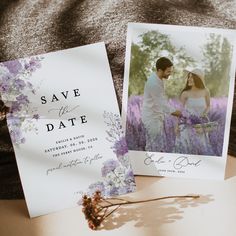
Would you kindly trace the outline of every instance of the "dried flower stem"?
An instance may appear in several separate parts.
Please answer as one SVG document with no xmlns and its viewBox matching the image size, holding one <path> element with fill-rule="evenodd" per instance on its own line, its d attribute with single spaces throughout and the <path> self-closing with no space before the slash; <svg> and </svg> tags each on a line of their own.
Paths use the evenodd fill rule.
<svg viewBox="0 0 236 236">
<path fill-rule="evenodd" d="M 127 202 L 113 204 L 112 202 L 111 205 L 108 205 L 101 208 L 107 208 L 116 206 L 127 205 L 142 203 L 156 201 L 168 199 L 175 198 L 191 198 L 195 199 L 201 197 L 198 195 L 186 195 L 180 196 L 176 195 L 178 196 L 169 196 L 157 198 L 144 200 L 134 201 L 127 201 L 123 199 L 116 199 L 118 200 L 122 200 Z M 117 198 L 112 198 L 115 199 Z"/>
<path fill-rule="evenodd" d="M 107 199 L 103 198 L 100 191 L 96 191 L 93 196 L 94 197 L 88 197 L 86 194 L 83 198 L 83 208 L 82 210 L 85 215 L 86 220 L 87 219 L 89 227 L 93 230 L 95 230 L 101 225 L 103 221 L 107 218 L 120 207 L 123 205 L 139 204 L 140 203 L 150 202 L 168 199 L 179 198 L 191 198 L 195 199 L 201 197 L 198 195 L 192 195 L 172 196 L 160 197 L 158 198 L 150 199 L 135 201 L 131 201 L 119 198 L 109 198 Z M 110 202 L 115 200 L 122 201 L 118 203 L 114 203 Z M 115 208 L 108 213 L 108 209 L 112 207 L 116 207 Z"/>
</svg>

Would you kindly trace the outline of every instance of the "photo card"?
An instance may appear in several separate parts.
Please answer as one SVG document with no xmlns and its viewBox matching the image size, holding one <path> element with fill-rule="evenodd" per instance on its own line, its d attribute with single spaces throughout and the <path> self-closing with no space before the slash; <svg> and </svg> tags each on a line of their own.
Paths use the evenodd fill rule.
<svg viewBox="0 0 236 236">
<path fill-rule="evenodd" d="M 218 179 L 224 179 L 224 175 L 227 156 L 235 77 L 236 30 L 184 26 L 137 23 L 129 23 L 128 26 L 122 110 L 122 120 L 133 168 L 135 174 L 142 175 Z"/>
</svg>

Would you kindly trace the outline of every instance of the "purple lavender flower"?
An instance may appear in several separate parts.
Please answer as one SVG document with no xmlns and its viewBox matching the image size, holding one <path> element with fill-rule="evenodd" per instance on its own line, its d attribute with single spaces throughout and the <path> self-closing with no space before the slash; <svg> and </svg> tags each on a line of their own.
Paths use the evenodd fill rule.
<svg viewBox="0 0 236 236">
<path fill-rule="evenodd" d="M 15 113 L 15 112 L 19 112 L 21 109 L 21 105 L 19 101 L 15 101 L 13 102 L 12 103 L 12 104 L 10 108 L 10 112 Z"/>
<path fill-rule="evenodd" d="M 0 87 L 0 92 L 4 93 L 8 93 L 10 88 L 11 87 L 10 82 L 11 77 L 8 75 L 6 75 L 2 77 L 0 81 L 1 82 Z"/>
<path fill-rule="evenodd" d="M 18 101 L 13 101 L 11 106 L 10 108 L 10 112 L 14 113 L 17 112 L 21 111 L 23 105 L 27 105 L 29 102 L 28 97 L 22 94 L 16 97 L 16 99 Z"/>
<path fill-rule="evenodd" d="M 12 115 L 9 115 L 8 118 L 8 124 L 11 126 L 19 126 L 21 123 L 21 121 L 19 117 L 16 117 Z"/>
<path fill-rule="evenodd" d="M 135 183 L 134 179 L 134 175 L 132 170 L 130 169 L 126 172 L 125 177 L 125 182 L 127 185 L 131 185 L 133 183 L 134 184 Z"/>
<path fill-rule="evenodd" d="M 175 146 L 175 142 L 176 138 L 175 128 L 177 124 L 175 117 L 171 116 L 166 116 L 165 120 L 164 121 L 164 126 L 165 148 L 167 152 L 172 152 Z"/>
<path fill-rule="evenodd" d="M 16 97 L 16 99 L 20 104 L 24 104 L 25 105 L 29 103 L 28 97 L 26 95 L 20 94 L 20 95 Z"/>
<path fill-rule="evenodd" d="M 102 195 L 105 195 L 105 186 L 103 182 L 99 181 L 98 182 L 90 184 L 88 190 L 89 188 L 88 195 L 92 196 L 96 191 L 100 191 Z"/>
<path fill-rule="evenodd" d="M 29 63 L 28 61 L 25 65 L 25 69 L 30 71 L 31 72 L 37 71 L 35 70 L 41 67 L 40 59 L 37 57 L 32 57 L 31 59 L 30 57 Z"/>
<path fill-rule="evenodd" d="M 201 117 L 200 117 L 196 115 L 192 115 L 194 114 L 191 115 L 188 117 L 190 124 L 194 125 L 197 124 L 201 124 L 202 122 L 202 121 Z"/>
<path fill-rule="evenodd" d="M 110 186 L 110 188 L 106 190 L 106 195 L 111 196 L 119 195 L 120 193 L 119 194 L 120 188 L 116 187 L 113 185 L 114 186 Z"/>
<path fill-rule="evenodd" d="M 212 148 L 214 151 L 214 155 L 220 156 L 222 152 L 223 145 L 225 124 L 227 103 L 227 97 L 219 98 L 211 98 L 211 108 L 208 114 L 210 122 L 217 122 L 218 126 L 217 130 L 208 133 L 209 137 L 209 144 L 203 146 L 203 142 L 199 142 L 198 138 L 198 134 L 195 134 L 194 129 L 191 130 L 191 141 L 192 145 L 185 145 L 177 143 L 176 135 L 173 131 L 177 124 L 175 118 L 171 117 L 166 117 L 164 125 L 165 129 L 162 138 L 158 137 L 147 145 L 146 144 L 146 138 L 148 138 L 148 135 L 142 123 L 141 118 L 141 109 L 143 98 L 142 96 L 130 96 L 128 102 L 127 112 L 126 129 L 126 139 L 129 150 L 142 150 L 155 151 L 176 152 L 177 149 L 179 153 L 191 154 L 208 155 L 213 155 Z M 186 126 L 191 127 L 192 125 L 204 123 L 208 122 L 207 118 L 192 116 L 188 111 L 184 110 L 182 112 L 183 117 L 181 118 L 180 123 L 182 128 Z M 181 108 L 180 102 L 176 99 L 171 99 L 171 105 L 177 109 Z M 187 146 L 188 150 L 184 147 Z"/>
<path fill-rule="evenodd" d="M 13 82 L 16 82 L 14 83 L 15 89 L 19 91 L 19 90 L 23 90 L 25 88 L 26 84 L 23 80 L 19 79 L 17 79 Z"/>
<path fill-rule="evenodd" d="M 17 144 L 22 143 L 22 139 L 24 142 L 20 128 L 13 127 L 15 128 L 11 130 L 10 131 L 10 135 L 13 143 Z"/>
<path fill-rule="evenodd" d="M 8 122 L 10 127 L 15 128 L 10 131 L 11 132 L 12 142 L 17 144 L 24 143 L 26 139 L 22 135 L 21 131 L 18 129 L 23 121 L 19 118 L 13 116 L 18 115 L 21 111 L 28 112 L 28 108 L 29 102 L 28 96 L 27 96 L 21 92 L 27 87 L 34 93 L 36 92 L 32 85 L 29 81 L 23 80 L 17 77 L 17 74 L 22 73 L 26 79 L 32 74 L 36 69 L 41 67 L 41 62 L 40 64 L 41 58 L 39 57 L 33 57 L 23 61 L 17 60 L 5 62 L 1 64 L 0 83 L 0 93 L 6 94 L 14 97 L 13 101 L 9 101 L 11 102 L 10 110 L 10 114 L 7 115 Z M 39 119 L 39 114 L 33 115 L 33 119 Z"/>
<path fill-rule="evenodd" d="M 126 124 L 126 139 L 129 151 L 130 150 L 139 150 L 143 151 L 145 150 L 146 142 L 145 128 L 141 120 L 141 108 L 143 99 L 142 96 L 131 96 L 128 101 L 127 119 Z"/>
<path fill-rule="evenodd" d="M 33 89 L 33 87 L 32 83 L 31 83 L 27 81 L 27 87 L 31 89 Z"/>
<path fill-rule="evenodd" d="M 102 177 L 106 177 L 108 173 L 112 172 L 119 166 L 119 162 L 115 160 L 111 159 L 112 160 L 108 160 L 103 163 L 103 166 L 101 170 L 102 172 Z"/>
<path fill-rule="evenodd" d="M 14 61 L 9 61 L 1 63 L 6 67 L 7 67 L 7 68 L 11 74 L 16 75 L 19 73 L 22 68 L 22 67 L 21 63 L 17 60 L 12 60 Z"/>
<path fill-rule="evenodd" d="M 121 165 L 124 167 L 128 168 L 130 165 L 130 163 L 128 157 L 126 155 L 120 156 L 118 154 L 117 158 Z"/>
<path fill-rule="evenodd" d="M 114 148 L 114 152 L 115 152 L 117 156 L 121 156 L 125 155 L 128 151 L 128 149 L 125 137 L 123 136 L 120 140 L 116 141 L 113 147 Z"/>
</svg>

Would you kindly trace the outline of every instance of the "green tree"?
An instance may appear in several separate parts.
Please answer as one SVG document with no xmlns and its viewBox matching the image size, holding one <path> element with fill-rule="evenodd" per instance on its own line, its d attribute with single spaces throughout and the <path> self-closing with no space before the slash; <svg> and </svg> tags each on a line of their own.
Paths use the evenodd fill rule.
<svg viewBox="0 0 236 236">
<path fill-rule="evenodd" d="M 145 52 L 140 49 L 140 48 L 141 47 L 136 44 L 132 44 L 131 48 L 131 52 L 130 71 L 130 77 L 129 94 L 139 94 L 141 93 L 140 89 L 142 89 L 143 80 L 144 81 L 146 81 L 146 76 L 148 73 L 148 68 L 144 66 L 148 64 L 149 57 L 148 53 Z"/>
<path fill-rule="evenodd" d="M 229 77 L 231 62 L 232 51 L 232 47 L 230 43 L 226 38 L 219 35 L 214 34 L 210 34 L 208 38 L 207 42 L 204 46 L 202 52 L 204 57 L 203 61 L 205 72 L 205 76 L 206 84 L 209 89 L 212 96 L 227 96 L 228 92 L 229 84 Z"/>
</svg>

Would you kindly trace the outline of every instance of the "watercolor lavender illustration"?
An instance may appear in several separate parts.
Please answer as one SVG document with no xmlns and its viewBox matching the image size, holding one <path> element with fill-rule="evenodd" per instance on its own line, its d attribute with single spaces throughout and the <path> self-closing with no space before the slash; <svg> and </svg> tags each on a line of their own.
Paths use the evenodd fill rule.
<svg viewBox="0 0 236 236">
<path fill-rule="evenodd" d="M 164 132 L 163 136 L 161 140 L 154 140 L 152 147 L 150 147 L 152 151 L 173 153 L 192 154 L 202 155 L 221 156 L 223 147 L 225 125 L 225 121 L 227 106 L 227 97 L 221 98 L 211 98 L 211 108 L 208 115 L 209 120 L 207 119 L 189 115 L 185 112 L 183 117 L 179 120 L 172 116 L 166 116 L 164 123 Z M 133 96 L 129 96 L 126 123 L 126 138 L 129 150 L 144 151 L 148 151 L 146 145 L 146 134 L 145 129 L 142 123 L 141 118 L 142 96 Z M 180 127 L 182 123 L 186 126 L 192 127 L 191 131 L 190 140 L 191 144 L 188 148 L 188 150 L 177 143 L 177 134 L 176 129 Z M 199 124 L 204 127 L 204 123 L 209 126 L 210 123 L 210 129 L 208 128 L 207 133 L 209 140 L 209 144 L 205 145 L 198 141 L 199 131 L 201 129 L 195 129 Z M 171 99 L 170 104 L 177 109 L 179 109 L 180 105 L 179 101 L 175 99 Z"/>
<path fill-rule="evenodd" d="M 7 118 L 8 126 L 11 137 L 13 143 L 17 145 L 24 143 L 25 139 L 23 133 L 34 129 L 37 133 L 37 129 L 34 124 L 34 120 L 38 120 L 40 116 L 36 113 L 36 109 L 30 109 L 29 93 L 35 94 L 36 91 L 33 85 L 30 81 L 31 76 L 35 71 L 41 67 L 41 62 L 43 57 L 36 56 L 25 59 L 14 60 L 0 63 L 0 92 L 1 98 L 4 102 L 9 108 L 9 113 L 7 114 Z"/>
<path fill-rule="evenodd" d="M 108 136 L 106 139 L 112 144 L 111 148 L 116 155 L 117 159 L 109 159 L 104 162 L 101 169 L 101 174 L 102 180 L 95 183 L 90 184 L 86 193 L 84 193 L 88 196 L 92 196 L 97 191 L 99 191 L 103 197 L 107 197 L 125 194 L 131 192 L 135 191 L 135 182 L 133 172 L 129 161 L 128 154 L 128 149 L 125 138 L 122 128 L 120 116 L 111 112 L 107 112 L 105 111 L 103 115 L 104 121 L 108 128 L 106 132 Z M 82 200 L 81 198 L 78 203 L 81 206 Z"/>
</svg>

